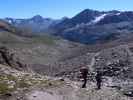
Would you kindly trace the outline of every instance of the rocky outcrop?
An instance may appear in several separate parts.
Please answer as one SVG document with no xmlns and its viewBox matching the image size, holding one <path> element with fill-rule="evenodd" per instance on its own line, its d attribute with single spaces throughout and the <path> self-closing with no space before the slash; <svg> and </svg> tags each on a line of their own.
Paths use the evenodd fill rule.
<svg viewBox="0 0 133 100">
<path fill-rule="evenodd" d="M 103 50 L 95 54 L 89 54 L 89 53 L 85 55 L 78 57 L 74 59 L 70 59 L 66 61 L 56 65 L 58 65 L 57 69 L 55 64 L 53 68 L 50 68 L 56 70 L 56 72 L 59 72 L 55 75 L 60 76 L 62 76 L 67 77 L 73 80 L 75 79 L 77 80 L 81 79 L 79 77 L 80 73 L 79 72 L 81 67 L 85 66 L 89 68 L 89 74 L 88 78 L 93 81 L 94 79 L 95 81 L 95 73 L 97 70 L 102 72 L 103 74 L 103 76 L 110 77 L 116 77 L 116 78 L 121 80 L 126 79 L 132 79 L 133 75 L 132 74 L 133 70 L 132 66 L 133 64 L 132 60 L 133 58 L 132 53 L 129 49 L 129 47 L 125 45 L 122 45 L 120 46 L 108 49 Z"/>
<path fill-rule="evenodd" d="M 17 57 L 13 51 L 8 49 L 9 48 L 2 46 L 4 47 L 0 47 L 0 64 L 7 65 L 18 70 L 22 70 L 26 69 L 27 65 L 26 67 L 26 63 L 25 65 L 22 60 L 19 59 L 19 57 Z"/>
<path fill-rule="evenodd" d="M 116 76 L 122 78 L 122 77 L 125 78 L 132 78 L 132 74 L 131 74 L 133 69 L 132 68 L 132 63 L 133 65 L 132 58 L 132 54 L 129 49 L 128 46 L 124 45 L 122 46 L 120 46 L 116 47 L 101 51 L 99 54 L 100 55 L 95 56 L 95 62 L 94 66 L 93 66 L 95 70 L 99 70 L 104 74 L 102 75 L 113 77 L 111 76 Z"/>
</svg>

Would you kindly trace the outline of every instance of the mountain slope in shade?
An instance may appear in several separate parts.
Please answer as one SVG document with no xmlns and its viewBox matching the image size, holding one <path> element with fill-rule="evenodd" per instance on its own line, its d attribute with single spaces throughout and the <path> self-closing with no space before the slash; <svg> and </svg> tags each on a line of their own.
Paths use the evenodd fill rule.
<svg viewBox="0 0 133 100">
<path fill-rule="evenodd" d="M 64 38 L 69 40 L 78 42 L 88 44 L 104 43 L 110 41 L 119 39 L 124 37 L 127 38 L 127 35 L 125 34 L 132 35 L 133 30 L 133 12 L 129 11 L 122 12 L 120 11 L 109 11 L 103 12 L 91 10 L 84 10 L 84 11 L 80 13 L 72 18 L 60 23 L 55 26 L 56 30 L 55 35 L 58 35 Z"/>
</svg>

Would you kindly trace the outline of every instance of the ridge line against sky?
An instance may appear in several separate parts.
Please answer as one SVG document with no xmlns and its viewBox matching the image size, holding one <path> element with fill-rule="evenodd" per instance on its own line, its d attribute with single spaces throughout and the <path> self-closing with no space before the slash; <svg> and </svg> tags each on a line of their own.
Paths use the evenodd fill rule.
<svg viewBox="0 0 133 100">
<path fill-rule="evenodd" d="M 133 0 L 0 0 L 0 18 L 8 17 L 19 18 L 29 18 L 34 16 L 35 15 L 40 15 L 46 18 L 48 17 L 52 18 L 57 19 L 61 18 L 65 16 L 70 17 L 72 17 L 78 13 L 85 9 L 90 9 L 102 11 L 116 10 L 133 11 L 133 5 L 132 7 L 133 1 Z"/>
</svg>

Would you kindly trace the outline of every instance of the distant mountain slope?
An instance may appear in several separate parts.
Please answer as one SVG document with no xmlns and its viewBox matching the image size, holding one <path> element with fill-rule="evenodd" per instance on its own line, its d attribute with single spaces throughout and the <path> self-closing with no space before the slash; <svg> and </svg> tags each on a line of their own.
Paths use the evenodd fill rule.
<svg viewBox="0 0 133 100">
<path fill-rule="evenodd" d="M 16 30 L 14 26 L 5 21 L 1 19 L 0 20 L 0 31 L 5 31 L 14 32 L 12 33 L 16 32 Z"/>
<path fill-rule="evenodd" d="M 62 29 L 70 28 L 76 25 L 83 23 L 85 24 L 91 21 L 92 19 L 93 21 L 95 17 L 101 14 L 101 13 L 97 11 L 93 11 L 89 9 L 87 9 L 83 11 L 70 19 L 66 19 L 55 26 L 55 27 L 64 30 Z"/>
<path fill-rule="evenodd" d="M 111 11 L 100 11 L 88 9 L 85 9 L 85 10 L 79 13 L 73 17 L 71 18 L 65 18 L 57 20 L 52 19 L 48 18 L 43 18 L 42 16 L 38 15 L 35 16 L 31 18 L 23 19 L 6 18 L 4 19 L 3 20 L 9 23 L 13 26 L 17 28 L 17 30 L 19 30 L 18 34 L 25 36 L 31 36 L 35 35 L 39 36 L 40 35 L 47 35 L 45 34 L 52 35 L 56 35 L 68 40 L 85 44 L 92 44 L 103 43 L 113 41 L 119 39 L 127 38 L 130 34 L 131 36 L 133 32 L 133 11 L 119 11 L 115 10 Z"/>
<path fill-rule="evenodd" d="M 127 35 L 125 34 L 132 34 L 133 30 L 133 12 L 131 11 L 127 11 L 123 12 L 119 11 L 108 11 L 104 12 L 87 9 L 83 11 L 70 19 L 65 20 L 58 24 L 54 27 L 55 29 L 55 35 L 58 35 L 64 38 L 69 40 L 78 42 L 88 44 L 104 43 L 110 41 L 118 39 L 125 37 L 126 39 Z"/>
<path fill-rule="evenodd" d="M 123 38 L 125 38 L 125 39 L 129 37 L 129 35 L 132 36 L 133 30 L 133 22 L 123 22 L 119 23 L 115 23 L 102 25 L 82 25 L 75 27 L 64 30 L 61 34 L 58 34 L 65 38 L 69 40 L 83 43 L 88 44 L 104 43 L 107 42 Z"/>
<path fill-rule="evenodd" d="M 44 33 L 42 34 L 50 32 L 49 31 L 49 27 L 52 25 L 56 24 L 60 22 L 60 20 L 55 20 L 48 18 L 43 18 L 42 16 L 38 15 L 35 16 L 31 18 L 23 19 L 6 18 L 4 20 L 6 21 L 18 28 L 25 30 L 30 31 L 33 33 L 38 33 L 38 36 L 40 32 L 40 35 L 42 31 Z"/>
<path fill-rule="evenodd" d="M 44 69 L 48 67 L 49 64 L 53 64 L 63 60 L 69 59 L 83 54 L 87 52 L 87 46 L 82 44 L 71 42 L 62 39 L 57 37 L 49 36 L 45 35 L 45 36 L 23 37 L 10 32 L 2 31 L 0 33 L 0 47 L 3 46 L 4 46 L 14 51 L 17 56 L 21 58 L 24 62 L 25 64 L 29 64 L 33 69 L 37 69 L 43 67 Z"/>
</svg>

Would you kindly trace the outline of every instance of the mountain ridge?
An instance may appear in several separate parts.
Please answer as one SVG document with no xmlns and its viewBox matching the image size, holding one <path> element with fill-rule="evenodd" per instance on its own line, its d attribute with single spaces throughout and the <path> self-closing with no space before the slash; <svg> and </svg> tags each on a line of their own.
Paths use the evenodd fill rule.
<svg viewBox="0 0 133 100">
<path fill-rule="evenodd" d="M 132 35 L 133 29 L 133 24 L 132 26 L 133 20 L 133 11 L 119 11 L 115 10 L 109 11 L 102 11 L 87 9 L 86 9 L 81 12 L 77 14 L 71 18 L 64 18 L 57 20 L 56 20 L 49 18 L 45 18 L 39 15 L 37 15 L 31 18 L 25 19 L 19 19 L 7 18 L 3 19 L 19 29 L 24 31 L 28 31 L 32 37 L 32 35 L 43 35 L 47 34 L 52 35 L 56 35 L 68 40 L 85 44 L 91 44 L 102 43 L 111 41 L 123 38 L 123 36 L 127 37 L 126 34 L 128 34 Z"/>
</svg>

